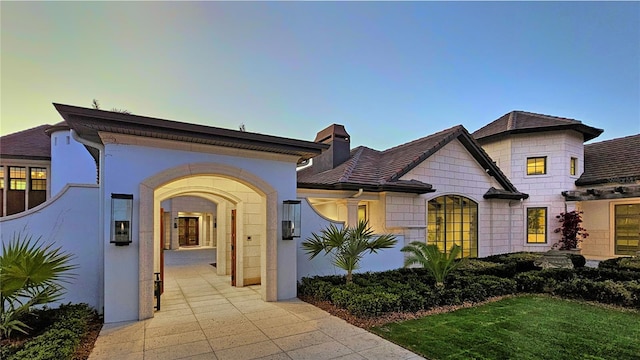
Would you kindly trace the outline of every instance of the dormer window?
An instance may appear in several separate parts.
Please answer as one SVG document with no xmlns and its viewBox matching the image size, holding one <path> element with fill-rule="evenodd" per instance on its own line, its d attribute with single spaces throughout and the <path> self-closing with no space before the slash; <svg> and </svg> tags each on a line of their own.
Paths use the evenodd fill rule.
<svg viewBox="0 0 640 360">
<path fill-rule="evenodd" d="M 527 159 L 527 175 L 543 175 L 547 173 L 546 168 L 546 157 L 530 157 L 528 158 Z"/>
<path fill-rule="evenodd" d="M 570 160 L 570 175 L 575 176 L 577 173 L 577 158 L 573 157 L 571 157 Z"/>
</svg>

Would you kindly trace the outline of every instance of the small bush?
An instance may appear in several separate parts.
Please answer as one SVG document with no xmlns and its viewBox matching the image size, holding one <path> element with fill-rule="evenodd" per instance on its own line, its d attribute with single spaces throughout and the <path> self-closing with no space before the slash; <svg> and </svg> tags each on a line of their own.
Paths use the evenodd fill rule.
<svg viewBox="0 0 640 360">
<path fill-rule="evenodd" d="M 595 301 L 603 303 L 614 304 L 624 306 L 629 306 L 633 304 L 631 292 L 627 290 L 624 284 L 619 282 L 614 282 L 610 280 L 601 281 L 594 281 L 586 279 L 573 279 L 557 289 L 558 294 L 565 297 Z"/>
<path fill-rule="evenodd" d="M 631 299 L 631 305 L 635 307 L 636 308 L 640 309 L 640 281 L 631 281 L 625 283 L 625 288 L 629 291 Z"/>
<path fill-rule="evenodd" d="M 636 257 L 632 258 L 624 258 L 619 262 L 619 266 L 621 270 L 627 270 L 640 272 L 640 257 Z"/>
<path fill-rule="evenodd" d="M 517 274 L 514 278 L 517 284 L 517 290 L 521 292 L 530 293 L 543 293 L 550 292 L 554 289 L 556 285 L 556 281 L 552 279 L 546 278 L 540 275 L 540 271 L 532 271 L 528 272 Z"/>
<path fill-rule="evenodd" d="M 636 280 L 640 281 L 640 272 L 633 271 L 627 270 L 618 270 L 610 268 L 588 268 L 584 268 L 576 269 L 576 274 L 578 277 L 592 280 L 597 281 L 611 280 L 614 281 L 632 281 Z"/>
<path fill-rule="evenodd" d="M 372 293 L 367 293 L 353 294 L 346 306 L 346 309 L 351 313 L 358 316 L 367 317 L 377 316 L 386 313 L 400 310 L 399 302 L 400 296 L 398 295 L 380 291 Z"/>
<path fill-rule="evenodd" d="M 615 258 L 604 260 L 599 262 L 598 267 L 598 268 L 602 269 L 604 268 L 617 270 L 619 267 L 619 262 L 626 258 L 624 257 L 617 257 L 619 258 Z"/>
<path fill-rule="evenodd" d="M 516 268 L 515 269 L 515 273 L 520 273 L 539 269 L 533 263 L 541 257 L 542 257 L 542 253 L 519 252 L 517 253 L 513 253 L 494 255 L 484 258 L 479 260 L 505 264 L 514 264 Z"/>
<path fill-rule="evenodd" d="M 586 262 L 586 258 L 583 256 L 579 254 L 570 254 L 568 255 L 575 269 L 576 268 L 582 268 L 585 266 Z"/>
<path fill-rule="evenodd" d="M 558 268 L 550 268 L 548 269 L 544 269 L 539 271 L 539 275 L 544 278 L 548 279 L 552 279 L 558 282 L 570 281 L 576 277 L 576 273 L 574 269 Z"/>
</svg>

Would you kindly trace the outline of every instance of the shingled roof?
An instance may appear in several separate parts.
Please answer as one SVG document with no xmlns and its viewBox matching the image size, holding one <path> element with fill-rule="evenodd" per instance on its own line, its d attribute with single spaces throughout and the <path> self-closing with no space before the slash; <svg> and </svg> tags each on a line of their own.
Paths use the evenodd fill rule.
<svg viewBox="0 0 640 360">
<path fill-rule="evenodd" d="M 576 185 L 581 186 L 608 183 L 620 183 L 640 181 L 640 134 L 630 136 L 584 145 L 584 171 L 580 178 L 576 181 Z"/>
<path fill-rule="evenodd" d="M 474 132 L 472 136 L 482 144 L 495 139 L 511 134 L 531 133 L 538 132 L 556 130 L 574 130 L 583 134 L 585 142 L 594 138 L 601 134 L 603 130 L 585 125 L 580 121 L 573 119 L 533 113 L 522 111 L 512 111 Z"/>
<path fill-rule="evenodd" d="M 344 190 L 356 190 L 361 188 L 367 191 L 394 191 L 420 194 L 435 191 L 432 185 L 415 180 L 400 180 L 400 178 L 454 139 L 458 139 L 478 162 L 484 168 L 506 189 L 506 193 L 491 193 L 488 197 L 509 197 L 525 198 L 529 196 L 519 192 L 471 136 L 463 126 L 459 125 L 431 135 L 382 151 L 375 150 L 367 147 L 361 146 L 351 150 L 349 159 L 335 168 L 315 174 L 312 168 L 307 168 L 298 172 L 298 188 L 305 188 Z"/>
<path fill-rule="evenodd" d="M 0 157 L 4 158 L 17 159 L 51 160 L 51 141 L 45 130 L 51 125 L 42 125 L 37 127 L 6 135 L 0 138 Z"/>
</svg>

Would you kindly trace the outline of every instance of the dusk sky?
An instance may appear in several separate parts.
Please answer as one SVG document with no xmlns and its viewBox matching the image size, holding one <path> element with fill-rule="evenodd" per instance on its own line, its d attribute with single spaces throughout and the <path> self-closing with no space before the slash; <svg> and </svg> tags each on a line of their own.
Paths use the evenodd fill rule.
<svg viewBox="0 0 640 360">
<path fill-rule="evenodd" d="M 244 123 L 247 131 L 313 141 L 318 131 L 333 123 L 343 124 L 352 137 L 352 146 L 364 145 L 381 150 L 460 124 L 472 132 L 514 109 L 572 118 L 606 131 L 596 141 L 640 133 L 640 2 L 347 2 L 180 2 L 1 2 L 1 52 L 0 135 L 62 121 L 52 102 L 88 107 L 97 98 L 103 109 L 126 109 L 134 114 L 233 129 Z"/>
</svg>

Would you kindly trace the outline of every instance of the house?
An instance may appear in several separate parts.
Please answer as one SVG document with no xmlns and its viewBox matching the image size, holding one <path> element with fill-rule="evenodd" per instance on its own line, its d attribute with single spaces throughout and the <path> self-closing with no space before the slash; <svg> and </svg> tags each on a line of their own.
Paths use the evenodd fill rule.
<svg viewBox="0 0 640 360">
<path fill-rule="evenodd" d="M 331 224 L 352 225 L 365 218 L 377 233 L 394 233 L 399 240 L 397 247 L 363 258 L 362 272 L 402 267 L 403 255 L 398 249 L 411 241 L 428 241 L 447 251 L 454 243 L 462 247 L 464 256 L 477 257 L 516 251 L 545 251 L 559 240 L 554 216 L 565 210 L 583 209 L 586 227 L 592 234 L 582 245 L 584 255 L 607 257 L 631 253 L 637 248 L 640 235 L 640 156 L 624 156 L 639 151 L 639 135 L 585 145 L 603 132 L 580 121 L 518 111 L 507 114 L 471 134 L 461 125 L 382 151 L 362 146 L 351 149 L 349 134 L 343 125 L 333 124 L 319 132 L 312 142 L 101 110 L 53 104 L 64 121 L 33 132 L 50 136 L 33 141 L 50 145 L 49 158 L 40 160 L 47 171 L 48 201 L 0 218 L 2 241 L 23 230 L 42 235 L 77 255 L 80 276 L 70 287 L 66 301 L 83 301 L 103 310 L 106 323 L 153 317 L 153 273 L 163 274 L 163 251 L 192 246 L 216 247 L 216 272 L 229 277 L 234 286 L 261 284 L 262 300 L 271 301 L 296 297 L 296 282 L 303 276 L 336 273 L 326 258 L 308 259 L 298 242 Z M 18 133 L 2 137 L 2 165 L 10 166 L 9 149 L 18 157 L 19 150 L 3 145 Z M 15 178 L 4 172 L 5 184 Z M 605 161 L 616 158 L 625 163 Z"/>
</svg>

